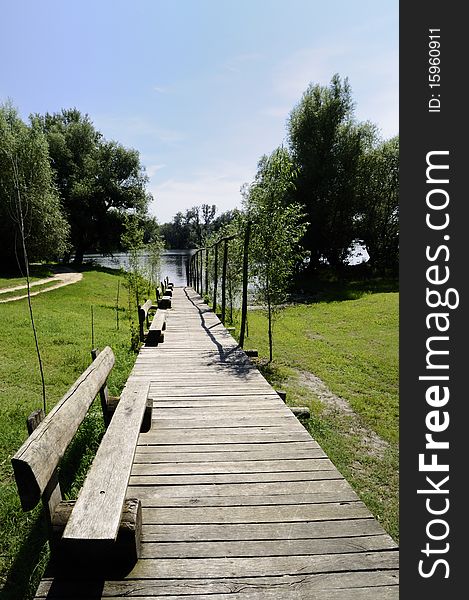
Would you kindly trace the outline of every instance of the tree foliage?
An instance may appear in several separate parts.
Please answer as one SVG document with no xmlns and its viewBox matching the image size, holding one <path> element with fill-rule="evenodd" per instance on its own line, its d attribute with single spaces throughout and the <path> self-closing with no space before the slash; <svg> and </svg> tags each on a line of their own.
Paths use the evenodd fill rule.
<svg viewBox="0 0 469 600">
<path fill-rule="evenodd" d="M 27 253 L 31 261 L 54 259 L 61 257 L 68 249 L 69 226 L 62 210 L 61 202 L 54 183 L 53 172 L 50 165 L 47 142 L 42 132 L 34 121 L 29 126 L 24 123 L 10 104 L 0 105 L 0 234 L 2 241 L 0 248 L 0 259 L 2 268 L 6 270 L 15 270 L 23 262 L 18 251 L 21 244 L 21 229 L 23 225 Z"/>
<path fill-rule="evenodd" d="M 360 160 L 373 132 L 369 125 L 357 125 L 354 120 L 351 90 L 347 78 L 343 81 L 335 74 L 329 86 L 309 85 L 301 100 L 291 113 L 288 122 L 288 137 L 293 162 L 298 171 L 294 200 L 304 206 L 309 223 L 303 242 L 311 254 L 311 264 L 313 268 L 325 260 L 334 268 L 343 263 L 347 255 L 349 247 L 355 236 L 354 221 L 357 208 L 357 188 Z"/>
<path fill-rule="evenodd" d="M 70 109 L 54 114 L 38 115 L 34 117 L 35 124 L 42 129 L 47 139 L 52 166 L 55 172 L 57 184 L 71 229 L 71 240 L 77 263 L 81 262 L 85 252 L 92 250 L 105 253 L 117 249 L 123 228 L 124 217 L 129 212 L 135 212 L 142 215 L 146 213 L 150 197 L 144 189 L 148 180 L 140 163 L 139 153 L 135 150 L 126 148 L 114 141 L 106 141 L 96 129 L 87 115 L 83 116 L 77 109 Z"/>
<path fill-rule="evenodd" d="M 184 212 L 186 213 L 178 212 L 173 219 L 172 222 L 161 225 L 161 234 L 168 248 L 177 249 L 186 249 L 204 246 L 209 238 L 236 217 L 239 211 L 235 210 L 227 211 L 216 217 L 216 205 L 204 205 L 192 207 Z"/>
<path fill-rule="evenodd" d="M 363 155 L 360 164 L 360 204 L 357 216 L 357 235 L 363 242 L 370 257 L 370 264 L 377 270 L 383 272 L 387 270 L 395 271 L 398 265 L 399 251 L 399 140 L 397 136 L 387 141 L 383 142 Z"/>
<path fill-rule="evenodd" d="M 299 242 L 306 230 L 302 205 L 291 201 L 291 196 L 295 189 L 294 182 L 296 175 L 288 152 L 283 148 L 278 148 L 269 156 L 265 156 L 260 160 L 256 177 L 252 185 L 247 189 L 245 198 L 247 217 L 251 223 L 251 239 L 249 250 L 251 261 L 251 273 L 255 287 L 257 300 L 266 308 L 269 326 L 269 345 L 270 361 L 273 357 L 273 324 L 280 304 L 285 301 L 287 288 L 294 269 L 301 257 Z"/>
</svg>

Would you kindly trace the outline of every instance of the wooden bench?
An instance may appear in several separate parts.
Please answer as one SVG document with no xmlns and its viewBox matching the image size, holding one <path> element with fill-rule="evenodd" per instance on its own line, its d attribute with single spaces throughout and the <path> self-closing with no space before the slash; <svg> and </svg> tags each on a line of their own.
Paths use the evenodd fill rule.
<svg viewBox="0 0 469 600">
<path fill-rule="evenodd" d="M 159 343 L 164 342 L 164 331 L 166 328 L 166 310 L 162 309 L 158 309 L 150 324 L 149 330 L 146 339 L 145 346 L 155 346 Z"/>
<path fill-rule="evenodd" d="M 49 414 L 39 423 L 12 459 L 12 463 L 22 508 L 26 511 L 33 509 L 41 499 L 45 508 L 53 563 L 60 562 L 61 568 L 70 566 L 74 569 L 85 566 L 90 571 L 98 570 L 100 574 L 130 568 L 139 557 L 141 533 L 141 502 L 137 499 L 125 499 L 136 445 L 147 404 L 149 385 L 147 380 L 129 378 L 76 501 L 63 502 L 58 477 L 58 468 L 62 458 L 100 389 L 104 386 L 115 359 L 111 349 L 107 346 L 71 387 Z"/>
<path fill-rule="evenodd" d="M 166 276 L 165 280 L 160 282 L 162 293 L 162 297 L 158 299 L 158 307 L 162 309 L 167 309 L 171 308 L 172 296 L 173 287 L 174 287 L 173 283 L 169 282 L 169 280 Z"/>
<path fill-rule="evenodd" d="M 139 338 L 142 343 L 145 339 L 145 333 L 144 329 L 145 325 L 148 330 L 149 326 L 149 312 L 152 308 L 156 308 L 151 299 L 148 299 L 143 305 L 139 305 L 138 308 L 139 332 Z"/>
</svg>

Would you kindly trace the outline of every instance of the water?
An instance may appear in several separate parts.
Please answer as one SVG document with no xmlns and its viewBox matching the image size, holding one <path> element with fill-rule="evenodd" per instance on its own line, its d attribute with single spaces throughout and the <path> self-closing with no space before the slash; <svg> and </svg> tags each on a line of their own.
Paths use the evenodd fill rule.
<svg viewBox="0 0 469 600">
<path fill-rule="evenodd" d="M 172 283 L 176 286 L 186 286 L 186 262 L 193 252 L 190 250 L 164 250 L 161 255 L 160 278 L 162 279 L 167 276 Z M 100 266 L 117 269 L 122 268 L 127 269 L 129 265 L 128 257 L 128 253 L 116 253 L 111 256 L 104 256 L 100 254 L 86 254 L 83 261 L 93 261 Z M 143 255 L 143 261 L 145 262 L 146 255 Z"/>
</svg>

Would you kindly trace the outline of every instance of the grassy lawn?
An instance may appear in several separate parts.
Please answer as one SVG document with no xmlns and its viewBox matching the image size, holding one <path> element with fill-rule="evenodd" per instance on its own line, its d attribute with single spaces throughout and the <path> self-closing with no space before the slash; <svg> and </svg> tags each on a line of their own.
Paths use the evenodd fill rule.
<svg viewBox="0 0 469 600">
<path fill-rule="evenodd" d="M 26 289 L 21 289 L 13 291 L 4 292 L 0 293 L 0 301 L 20 296 L 23 296 L 27 294 L 27 290 Z M 46 289 L 58 284 L 59 282 L 56 280 L 53 281 L 32 286 L 31 287 L 31 294 L 35 294 Z"/>
<path fill-rule="evenodd" d="M 42 406 L 41 385 L 26 299 L 0 305 L 0 524 L 0 588 L 4 586 L 2 598 L 15 599 L 29 598 L 33 595 L 47 559 L 46 534 L 40 508 L 28 513 L 23 513 L 19 504 L 10 461 L 11 457 L 27 437 L 26 418 L 34 410 Z M 124 307 L 119 311 L 120 327 L 117 332 L 115 302 L 119 275 L 97 270 L 86 272 L 82 281 L 32 298 L 34 312 L 45 373 L 48 410 L 56 403 L 90 362 L 91 336 L 91 306 L 93 306 L 95 345 L 101 348 L 110 345 L 117 359 L 108 384 L 111 394 L 119 394 L 134 363 L 135 355 L 130 350 L 129 326 Z M 103 431 L 102 419 L 98 403 L 78 432 L 74 447 L 68 457 L 67 477 L 61 475 L 61 484 L 66 497 L 74 497 Z M 127 306 L 126 289 L 120 284 L 120 306 Z M 70 475 L 75 470 L 76 478 Z"/>
<path fill-rule="evenodd" d="M 258 349 L 264 374 L 275 387 L 287 391 L 287 402 L 291 404 L 311 406 L 312 416 L 306 426 L 388 532 L 398 541 L 398 293 L 364 293 L 360 290 L 347 296 L 358 299 L 300 304 L 287 307 L 280 312 L 274 328 L 274 362 L 267 366 L 261 357 L 268 357 L 267 320 L 260 310 L 249 312 L 249 336 L 244 347 Z M 320 378 L 331 392 L 346 401 L 330 402 L 310 373 Z"/>
<path fill-rule="evenodd" d="M 49 267 L 46 265 L 31 265 L 30 270 L 30 282 L 35 281 L 52 276 L 53 274 Z M 4 276 L 0 276 L 0 289 L 12 287 L 26 284 L 26 278 L 14 276 L 10 277 Z"/>
</svg>

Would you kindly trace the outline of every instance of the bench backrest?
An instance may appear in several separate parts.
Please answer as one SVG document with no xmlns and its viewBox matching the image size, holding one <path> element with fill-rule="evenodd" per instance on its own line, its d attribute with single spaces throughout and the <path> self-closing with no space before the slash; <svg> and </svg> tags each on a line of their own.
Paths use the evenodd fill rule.
<svg viewBox="0 0 469 600">
<path fill-rule="evenodd" d="M 63 397 L 31 434 L 13 457 L 12 462 L 22 508 L 26 511 L 34 508 L 38 503 L 42 495 L 51 486 L 51 481 L 56 474 L 57 467 L 79 426 L 82 422 L 99 391 L 104 385 L 115 361 L 114 355 L 110 347 L 106 347 L 80 377 L 75 382 Z"/>
<path fill-rule="evenodd" d="M 146 323 L 148 328 L 148 314 L 150 309 L 154 306 L 152 300 L 148 299 L 143 305 L 139 305 L 138 308 L 139 330 L 139 337 L 140 341 L 144 341 L 144 324 Z"/>
</svg>

